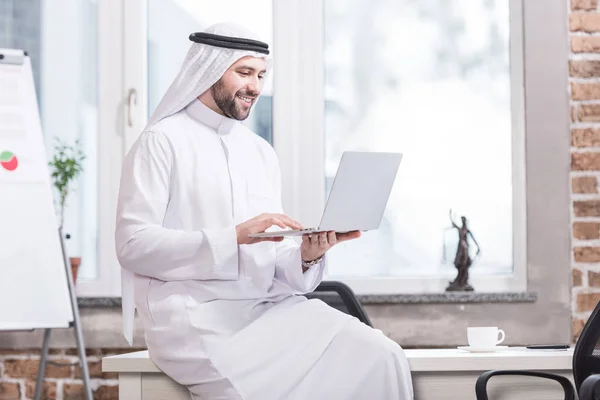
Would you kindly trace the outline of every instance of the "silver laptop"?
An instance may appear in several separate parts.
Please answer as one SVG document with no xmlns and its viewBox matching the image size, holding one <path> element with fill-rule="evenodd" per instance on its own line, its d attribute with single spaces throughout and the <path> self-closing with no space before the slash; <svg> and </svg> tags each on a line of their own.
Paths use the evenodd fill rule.
<svg viewBox="0 0 600 400">
<path fill-rule="evenodd" d="M 329 231 L 335 231 L 341 233 L 358 230 L 365 231 L 377 229 L 381 222 L 397 173 L 402 157 L 402 153 L 366 152 L 360 152 L 348 151 L 343 153 L 320 223 L 318 227 L 299 230 L 281 230 L 248 235 L 252 237 L 265 237 L 298 236 L 309 233 Z"/>
</svg>

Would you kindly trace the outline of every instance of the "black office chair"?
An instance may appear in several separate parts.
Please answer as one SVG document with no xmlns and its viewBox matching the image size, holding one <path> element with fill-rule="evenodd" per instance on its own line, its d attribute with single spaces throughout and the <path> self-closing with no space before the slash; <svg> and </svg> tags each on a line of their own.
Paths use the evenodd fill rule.
<svg viewBox="0 0 600 400">
<path fill-rule="evenodd" d="M 578 340 L 574 350 L 573 361 L 573 376 L 575 384 L 575 389 L 568 378 L 561 376 L 542 372 L 518 370 L 496 370 L 488 371 L 480 375 L 476 383 L 476 394 L 477 400 L 488 400 L 486 388 L 488 380 L 493 376 L 504 375 L 518 375 L 544 378 L 554 380 L 561 384 L 564 390 L 565 396 L 565 400 L 575 400 L 576 389 L 580 400 L 600 400 L 600 375 L 595 375 L 600 373 L 600 303 L 599 301 L 588 320 Z"/>
<path fill-rule="evenodd" d="M 312 298 L 316 297 L 321 299 L 331 306 L 357 318 L 362 322 L 371 327 L 372 327 L 372 323 L 350 287 L 341 282 L 335 281 L 322 281 L 313 293 L 306 294 L 307 298 Z"/>
</svg>

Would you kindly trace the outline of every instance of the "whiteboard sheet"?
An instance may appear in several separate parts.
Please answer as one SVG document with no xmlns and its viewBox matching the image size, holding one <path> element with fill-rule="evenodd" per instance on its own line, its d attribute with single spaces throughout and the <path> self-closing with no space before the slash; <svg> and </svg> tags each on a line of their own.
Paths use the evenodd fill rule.
<svg viewBox="0 0 600 400">
<path fill-rule="evenodd" d="M 22 65 L 0 64 L 0 330 L 68 327 L 73 318 L 69 289 L 53 202 L 49 175 L 29 57 L 25 57 Z M 15 168 L 14 159 L 7 156 L 7 152 L 16 157 L 18 163 Z M 0 54 L 5 50 L 0 48 Z"/>
<path fill-rule="evenodd" d="M 44 182 L 44 173 L 47 172 L 43 142 L 41 138 L 41 130 L 37 108 L 34 85 L 29 82 L 30 78 L 26 72 L 29 65 L 9 65 L 0 67 L 0 182 Z"/>
</svg>

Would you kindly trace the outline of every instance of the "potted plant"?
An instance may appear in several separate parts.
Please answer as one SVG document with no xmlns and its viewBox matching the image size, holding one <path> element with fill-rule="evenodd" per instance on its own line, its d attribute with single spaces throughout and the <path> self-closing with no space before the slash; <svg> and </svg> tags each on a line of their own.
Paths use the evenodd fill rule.
<svg viewBox="0 0 600 400">
<path fill-rule="evenodd" d="M 54 187 L 57 189 L 59 196 L 59 210 L 60 216 L 59 229 L 62 236 L 62 231 L 64 220 L 64 213 L 67 199 L 70 193 L 71 185 L 83 170 L 83 162 L 86 157 L 81 149 L 79 140 L 75 140 L 75 145 L 71 146 L 55 137 L 55 143 L 54 148 L 55 152 L 49 164 L 51 168 L 51 176 Z M 72 269 L 73 282 L 76 282 L 78 269 L 81 262 L 81 257 L 69 257 L 69 261 Z M 67 234 L 66 239 L 71 238 Z"/>
</svg>

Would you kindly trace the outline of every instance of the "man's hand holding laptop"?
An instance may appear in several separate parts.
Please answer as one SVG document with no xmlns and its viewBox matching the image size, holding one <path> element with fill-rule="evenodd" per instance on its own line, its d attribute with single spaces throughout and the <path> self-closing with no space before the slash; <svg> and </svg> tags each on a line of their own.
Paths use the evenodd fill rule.
<svg viewBox="0 0 600 400">
<path fill-rule="evenodd" d="M 236 226 L 237 240 L 239 244 L 252 244 L 264 241 L 268 241 L 279 242 L 283 240 L 284 236 L 258 237 L 251 237 L 250 235 L 263 232 L 274 226 L 284 229 L 289 228 L 302 231 L 303 227 L 299 222 L 284 214 L 276 214 L 264 213 Z M 325 232 L 311 232 L 302 235 L 302 243 L 300 247 L 302 260 L 308 263 L 319 259 L 332 247 L 338 243 L 358 238 L 362 235 L 360 231 L 353 231 L 341 233 L 337 233 L 334 231 L 327 231 Z M 303 273 L 308 269 L 303 266 Z"/>
<path fill-rule="evenodd" d="M 337 233 L 334 231 L 329 231 L 327 232 L 323 232 L 304 234 L 302 237 L 301 252 L 303 260 L 307 262 L 317 259 L 324 255 L 328 250 L 336 244 L 345 241 L 359 238 L 361 235 L 361 231 L 354 231 L 343 233 Z"/>
</svg>

